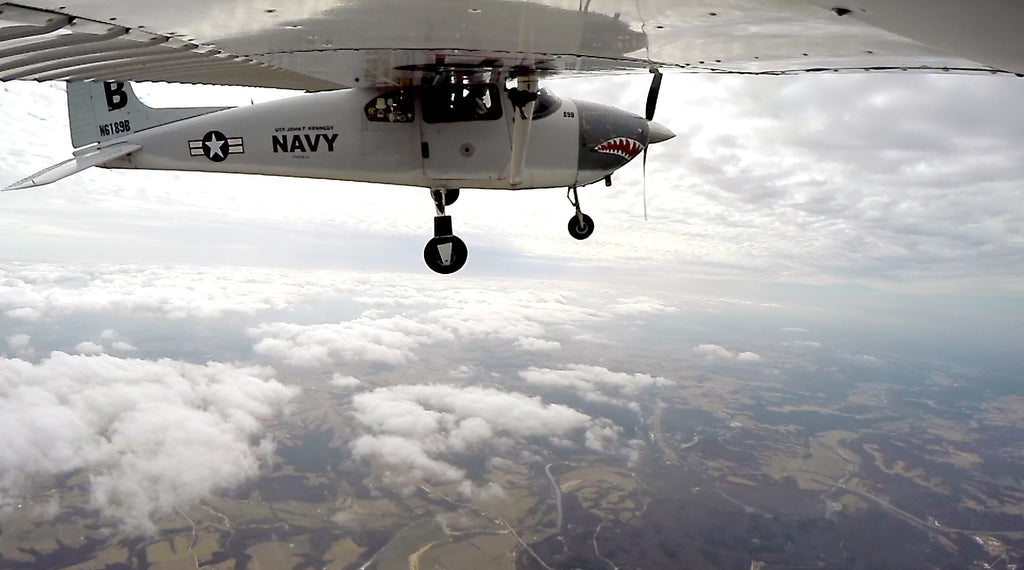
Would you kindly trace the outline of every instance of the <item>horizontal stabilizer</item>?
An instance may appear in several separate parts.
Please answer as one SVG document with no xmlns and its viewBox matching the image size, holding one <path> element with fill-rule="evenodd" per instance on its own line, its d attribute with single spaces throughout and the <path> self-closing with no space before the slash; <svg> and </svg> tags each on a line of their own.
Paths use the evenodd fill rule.
<svg viewBox="0 0 1024 570">
<path fill-rule="evenodd" d="M 100 165 L 140 149 L 142 145 L 130 143 L 120 143 L 87 152 L 55 165 L 49 167 L 26 178 L 18 181 L 3 189 L 5 191 L 24 189 L 52 183 L 90 167 Z"/>
</svg>

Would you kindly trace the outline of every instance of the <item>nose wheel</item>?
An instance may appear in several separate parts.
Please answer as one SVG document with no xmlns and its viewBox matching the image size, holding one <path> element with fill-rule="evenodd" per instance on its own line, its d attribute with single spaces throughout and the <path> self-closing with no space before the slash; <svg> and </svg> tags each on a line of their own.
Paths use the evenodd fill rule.
<svg viewBox="0 0 1024 570">
<path fill-rule="evenodd" d="M 451 216 L 445 215 L 445 206 L 450 205 L 455 202 L 459 195 L 459 189 L 436 189 L 431 191 L 437 214 L 434 219 L 434 237 L 427 242 L 424 251 L 424 259 L 428 267 L 433 271 L 440 274 L 450 274 L 456 272 L 464 266 L 468 256 L 468 249 L 463 240 L 453 234 Z"/>
<path fill-rule="evenodd" d="M 568 231 L 571 237 L 578 240 L 584 240 L 591 236 L 595 228 L 594 223 L 592 218 L 582 212 L 580 207 L 577 189 L 574 187 L 570 187 L 567 193 L 567 197 L 570 203 L 575 209 L 575 213 L 570 219 L 568 223 Z"/>
</svg>

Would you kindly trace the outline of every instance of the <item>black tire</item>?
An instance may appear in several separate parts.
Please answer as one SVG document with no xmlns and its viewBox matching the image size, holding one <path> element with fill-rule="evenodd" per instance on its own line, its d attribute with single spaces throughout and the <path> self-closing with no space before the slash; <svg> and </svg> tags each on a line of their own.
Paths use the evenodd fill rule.
<svg viewBox="0 0 1024 570">
<path fill-rule="evenodd" d="M 594 230 L 594 223 L 591 217 L 585 214 L 582 214 L 582 223 L 577 215 L 573 215 L 569 221 L 568 226 L 569 235 L 578 240 L 584 240 L 591 236 Z"/>
<path fill-rule="evenodd" d="M 449 206 L 455 203 L 459 197 L 460 193 L 460 189 L 456 188 L 452 189 L 446 189 L 444 193 L 445 195 L 445 206 Z M 437 203 L 440 191 L 436 190 L 431 190 L 432 196 Z"/>
<path fill-rule="evenodd" d="M 458 271 L 465 265 L 468 255 L 468 249 L 464 241 L 456 236 L 443 236 L 430 239 L 424 249 L 424 259 L 428 267 L 433 271 L 440 274 L 450 274 Z M 448 257 L 447 264 L 442 254 L 445 247 L 450 244 L 451 248 Z"/>
</svg>

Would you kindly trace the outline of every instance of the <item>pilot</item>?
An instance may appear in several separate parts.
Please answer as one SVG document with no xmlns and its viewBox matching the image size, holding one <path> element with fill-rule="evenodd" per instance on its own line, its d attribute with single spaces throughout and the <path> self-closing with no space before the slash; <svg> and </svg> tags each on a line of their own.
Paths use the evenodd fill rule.
<svg viewBox="0 0 1024 570">
<path fill-rule="evenodd" d="M 465 95 L 461 101 L 460 105 L 462 120 L 477 120 L 486 116 L 490 110 L 486 100 L 488 94 L 486 85 L 467 86 L 464 92 Z"/>
</svg>

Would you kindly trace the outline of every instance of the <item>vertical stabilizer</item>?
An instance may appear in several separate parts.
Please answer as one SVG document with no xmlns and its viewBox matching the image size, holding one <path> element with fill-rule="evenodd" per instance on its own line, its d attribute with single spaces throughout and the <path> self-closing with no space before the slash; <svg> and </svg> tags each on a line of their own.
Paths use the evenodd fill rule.
<svg viewBox="0 0 1024 570">
<path fill-rule="evenodd" d="M 72 144 L 76 148 L 121 138 L 127 135 L 154 127 L 222 110 L 227 107 L 180 108 L 152 108 L 139 101 L 129 83 L 115 82 L 67 82 L 68 106 Z"/>
</svg>

